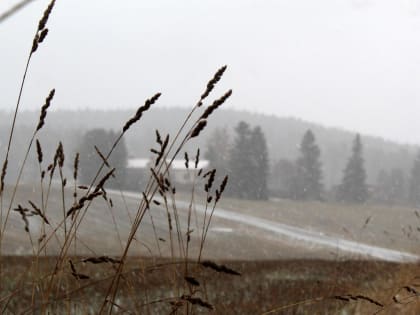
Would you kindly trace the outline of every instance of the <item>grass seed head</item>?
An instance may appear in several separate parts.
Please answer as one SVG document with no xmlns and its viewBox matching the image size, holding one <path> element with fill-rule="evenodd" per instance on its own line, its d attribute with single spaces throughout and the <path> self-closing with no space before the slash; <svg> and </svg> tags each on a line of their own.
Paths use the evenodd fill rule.
<svg viewBox="0 0 420 315">
<path fill-rule="evenodd" d="M 161 145 L 163 144 L 162 141 L 161 136 L 158 130 L 155 131 L 156 135 L 156 142 Z"/>
<path fill-rule="evenodd" d="M 37 131 L 41 129 L 44 125 L 45 123 L 45 119 L 47 114 L 47 110 L 50 106 L 52 100 L 55 94 L 55 89 L 52 89 L 47 97 L 45 101 L 45 104 L 42 106 L 38 124 L 36 130 Z"/>
<path fill-rule="evenodd" d="M 207 124 L 207 120 L 200 120 L 196 126 L 192 131 L 190 137 L 191 138 L 197 137 L 206 126 Z"/>
<path fill-rule="evenodd" d="M 43 160 L 43 154 L 41 145 L 38 139 L 36 139 L 36 144 L 37 156 L 39 164 L 41 164 Z"/>
<path fill-rule="evenodd" d="M 189 167 L 189 160 L 188 153 L 186 152 L 184 153 L 185 165 L 186 169 L 190 168 Z"/>
<path fill-rule="evenodd" d="M 1 176 L 0 183 L 1 184 L 0 188 L 0 192 L 1 194 L 4 190 L 4 182 L 7 170 L 8 162 L 7 156 L 3 164 Z"/>
<path fill-rule="evenodd" d="M 52 0 L 46 9 L 43 14 L 43 16 L 39 22 L 38 27 L 38 31 L 43 31 L 45 28 L 50 15 L 53 8 L 55 4 L 55 0 Z"/>
<path fill-rule="evenodd" d="M 195 161 L 195 169 L 197 169 L 200 157 L 200 148 L 198 148 L 197 151 Z"/>
<path fill-rule="evenodd" d="M 73 175 L 74 180 L 76 180 L 78 176 L 79 162 L 79 152 L 77 152 L 75 156 L 74 162 L 74 166 Z"/>
<path fill-rule="evenodd" d="M 217 99 L 209 106 L 207 108 L 203 114 L 202 115 L 200 119 L 206 119 L 219 107 L 232 95 L 232 90 L 230 90 L 227 92 L 218 99 Z"/>
<path fill-rule="evenodd" d="M 157 93 L 151 98 L 146 100 L 143 106 L 139 107 L 136 113 L 132 118 L 127 121 L 123 128 L 123 133 L 124 133 L 135 123 L 141 118 L 143 113 L 149 109 L 150 109 L 151 105 L 153 105 L 158 99 L 161 95 L 161 93 Z"/>
<path fill-rule="evenodd" d="M 202 101 L 209 95 L 214 88 L 215 86 L 220 80 L 224 73 L 227 68 L 227 65 L 224 65 L 217 71 L 213 77 L 207 84 L 206 90 L 204 92 L 201 96 L 199 104 L 200 107 L 202 105 Z"/>
<path fill-rule="evenodd" d="M 46 28 L 47 29 L 43 29 L 40 34 L 39 36 L 38 43 L 38 44 L 43 42 L 46 37 L 48 33 L 48 29 Z"/>
</svg>

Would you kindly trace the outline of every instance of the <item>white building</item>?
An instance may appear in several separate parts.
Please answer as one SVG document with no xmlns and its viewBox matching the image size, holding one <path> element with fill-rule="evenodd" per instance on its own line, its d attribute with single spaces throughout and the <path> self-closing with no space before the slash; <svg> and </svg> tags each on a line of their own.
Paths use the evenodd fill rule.
<svg viewBox="0 0 420 315">
<path fill-rule="evenodd" d="M 177 159 L 172 162 L 170 170 L 170 175 L 171 181 L 175 184 L 187 184 L 191 183 L 195 175 L 200 169 L 204 169 L 208 168 L 209 164 L 209 160 L 200 160 L 196 169 L 195 166 L 195 161 L 191 160 L 189 163 L 189 168 L 187 169 L 185 164 L 185 160 L 181 159 Z M 151 174 L 150 170 L 154 165 L 154 161 L 150 159 L 136 158 L 129 158 L 127 165 L 127 176 L 130 178 L 129 182 L 133 183 L 134 182 L 140 183 L 148 179 Z M 171 162 L 167 159 L 167 163 Z"/>
</svg>

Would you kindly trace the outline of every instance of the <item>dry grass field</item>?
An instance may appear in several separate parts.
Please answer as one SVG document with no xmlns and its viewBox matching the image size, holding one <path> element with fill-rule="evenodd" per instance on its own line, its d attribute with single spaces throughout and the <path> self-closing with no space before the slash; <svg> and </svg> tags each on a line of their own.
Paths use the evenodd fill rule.
<svg viewBox="0 0 420 315">
<path fill-rule="evenodd" d="M 370 261 L 279 260 L 281 261 L 218 261 L 241 275 L 235 275 L 223 273 L 193 263 L 189 274 L 198 282 L 192 287 L 208 306 L 195 305 L 192 312 L 197 314 L 417 314 L 420 310 L 419 296 L 411 291 L 418 289 L 414 275 L 420 274 L 419 265 L 407 265 Z M 126 262 L 124 276 L 127 280 L 127 285 L 122 287 L 116 299 L 116 313 L 139 314 L 170 314 L 176 307 L 179 313 L 185 308 L 186 301 L 176 295 L 179 288 L 191 286 L 181 275 L 184 264 L 170 260 L 139 258 L 132 257 Z M 96 314 L 110 281 L 110 275 L 115 267 L 112 263 L 94 264 L 82 261 L 87 257 L 70 257 L 79 273 L 85 275 L 87 279 L 77 280 L 72 276 L 70 266 L 66 269 L 63 281 L 74 289 L 70 290 L 63 289 L 56 293 L 56 298 L 51 302 L 50 309 L 53 313 L 65 313 L 71 310 L 70 314 Z M 34 261 L 32 257 L 15 257 L 3 257 L 5 271 L 2 275 L 1 306 L 10 295 L 11 297 L 3 312 L 7 314 L 36 313 L 42 306 L 42 297 L 33 294 L 31 281 L 19 285 L 21 291 L 14 291 L 17 282 L 23 281 L 18 275 L 22 275 Z M 55 262 L 54 257 L 40 258 L 39 263 L 46 274 L 53 269 Z"/>
<path fill-rule="evenodd" d="M 329 248 L 315 247 L 301 242 L 279 237 L 272 233 L 214 216 L 204 250 L 203 259 L 215 262 L 218 266 L 223 265 L 241 274 L 231 274 L 204 267 L 195 258 L 199 252 L 200 233 L 192 232 L 188 275 L 199 283 L 193 285 L 185 279 L 185 261 L 180 253 L 171 251 L 167 218 L 161 206 L 154 206 L 151 212 L 153 219 L 145 217 L 133 243 L 123 269 L 124 284 L 116 296 L 114 309 L 115 313 L 168 314 L 175 310 L 179 313 L 186 312 L 186 301 L 181 293 L 190 290 L 209 305 L 194 304 L 189 313 L 238 314 L 308 314 L 416 314 L 420 310 L 417 289 L 420 284 L 420 265 L 382 262 L 337 252 Z M 112 262 L 91 263 L 85 259 L 104 256 L 118 258 L 121 254 L 139 198 L 134 198 L 132 193 L 127 193 L 124 199 L 112 192 L 113 208 L 102 199 L 94 200 L 77 233 L 76 248 L 70 249 L 68 259 L 61 267 L 61 280 L 64 285 L 55 292 L 53 301 L 48 301 L 50 311 L 80 314 L 96 314 L 102 303 L 116 267 Z M 56 238 L 47 248 L 46 255 L 32 256 L 32 249 L 22 220 L 18 213 L 12 213 L 3 246 L 1 301 L 5 313 L 35 312 L 42 309 L 42 293 L 38 302 L 31 274 L 35 263 L 38 267 L 38 274 L 48 279 L 54 269 L 64 235 L 63 231 L 55 233 Z M 336 209 L 335 222 L 339 219 L 365 224 L 365 213 L 357 214 L 351 206 L 281 201 L 255 202 L 226 199 L 220 205 L 225 209 L 311 229 L 340 237 L 348 237 L 327 217 Z M 53 187 L 47 212 L 51 222 L 59 222 L 62 213 L 59 187 Z M 36 186 L 20 185 L 16 199 L 17 205 L 39 197 Z M 187 208 L 179 206 L 180 229 L 186 229 Z M 39 221 L 30 218 L 29 229 L 34 239 L 39 231 Z M 365 206 L 372 216 L 377 211 L 392 213 L 394 208 Z M 375 245 L 388 246 L 386 239 L 377 238 L 371 242 Z M 86 279 L 75 278 L 70 260 L 78 274 L 86 276 Z M 389 233 L 398 234 L 398 229 L 389 223 Z M 403 248 L 406 241 L 402 233 L 397 240 Z M 375 225 L 375 219 L 365 227 L 367 232 Z M 179 199 L 186 201 L 188 195 L 179 193 Z M 197 213 L 198 221 L 204 217 Z M 8 188 L 5 196 L 11 195 Z M 369 241 L 360 237 L 358 241 Z M 72 250 L 79 255 L 72 256 Z M 359 224 L 352 231 L 357 231 Z M 42 279 L 38 285 L 42 287 Z"/>
<path fill-rule="evenodd" d="M 220 208 L 232 210 L 279 222 L 332 236 L 378 246 L 420 254 L 419 242 L 420 238 L 420 212 L 414 208 L 399 206 L 393 206 L 369 204 L 359 205 L 348 205 L 339 203 L 297 202 L 287 200 L 251 201 L 236 200 L 225 198 L 221 201 Z"/>
</svg>

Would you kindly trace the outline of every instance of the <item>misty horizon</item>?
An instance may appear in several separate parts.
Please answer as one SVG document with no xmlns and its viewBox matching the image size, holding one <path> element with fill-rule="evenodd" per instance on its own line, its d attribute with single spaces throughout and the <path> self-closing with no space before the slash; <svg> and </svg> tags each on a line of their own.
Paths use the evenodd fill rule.
<svg viewBox="0 0 420 315">
<path fill-rule="evenodd" d="M 225 108 L 221 108 L 219 111 L 223 112 L 224 111 L 245 113 L 253 116 L 272 117 L 282 119 L 299 121 L 306 124 L 313 125 L 324 129 L 335 130 L 341 132 L 356 134 L 359 134 L 363 137 L 367 137 L 381 140 L 385 142 L 393 143 L 405 146 L 405 145 L 418 147 L 420 144 L 419 142 L 410 142 L 396 138 L 388 137 L 378 134 L 368 133 L 364 133 L 359 130 L 344 127 L 336 125 L 330 125 L 320 122 L 312 121 L 302 118 L 294 116 L 282 116 L 274 113 L 254 112 L 252 110 L 242 109 L 231 109 L 226 106 Z M 101 112 L 105 113 L 110 112 L 127 112 L 127 114 L 134 113 L 138 107 L 126 108 L 114 108 L 104 109 L 93 107 L 83 107 L 81 108 L 70 108 L 66 109 L 54 108 L 49 108 L 50 116 L 54 113 L 69 112 L 69 113 L 86 112 Z M 161 110 L 174 110 L 187 111 L 191 109 L 191 107 L 156 105 L 152 110 L 156 109 Z M 25 114 L 25 113 L 36 116 L 39 115 L 39 109 L 28 109 L 24 110 L 19 110 L 20 114 Z M 0 111 L 7 115 L 12 115 L 15 111 L 0 109 Z M 26 123 L 18 118 L 17 125 Z M 33 121 L 28 121 L 29 125 L 33 124 Z M 121 121 L 121 125 L 125 122 Z M 48 117 L 47 119 L 47 125 L 48 123 Z"/>
<path fill-rule="evenodd" d="M 74 108 L 119 109 L 135 108 L 158 90 L 163 93 L 160 103 L 187 106 L 195 102 L 212 73 L 223 64 L 229 65 L 225 79 L 214 92 L 215 98 L 230 88 L 235 92 L 226 108 L 301 119 L 405 143 L 420 144 L 420 130 L 417 126 L 417 114 L 420 65 L 420 40 L 417 35 L 420 28 L 419 0 L 401 1 L 348 0 L 339 3 L 329 0 L 314 2 L 305 0 L 278 2 L 234 1 L 227 3 L 220 1 L 195 3 L 187 0 L 175 3 L 162 0 L 147 4 L 129 1 L 117 5 L 110 1 L 102 2 L 100 8 L 93 2 L 57 2 L 57 14 L 51 18 L 49 39 L 42 52 L 34 59 L 22 101 L 22 109 L 38 109 L 53 86 L 57 91 L 54 108 L 70 109 Z M 1 87 L 0 109 L 11 110 L 15 104 L 18 84 L 39 14 L 48 2 L 39 0 L 32 3 L 1 25 L 0 40 L 7 49 L 0 52 L 0 68 L 8 79 Z M 0 3 L 1 13 L 17 1 L 9 1 Z"/>
</svg>

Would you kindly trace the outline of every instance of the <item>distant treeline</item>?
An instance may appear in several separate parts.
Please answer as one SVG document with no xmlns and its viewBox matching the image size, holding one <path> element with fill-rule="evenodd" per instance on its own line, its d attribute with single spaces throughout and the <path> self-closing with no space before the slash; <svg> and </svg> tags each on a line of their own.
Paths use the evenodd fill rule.
<svg viewBox="0 0 420 315">
<path fill-rule="evenodd" d="M 304 133 L 310 129 L 316 137 L 321 154 L 322 162 L 323 184 L 328 192 L 341 183 L 344 169 L 348 160 L 354 137 L 354 133 L 334 128 L 329 128 L 292 118 L 287 118 L 229 110 L 222 110 L 214 114 L 214 119 L 202 135 L 188 145 L 185 149 L 195 153 L 197 147 L 206 148 L 208 141 L 216 129 L 224 129 L 232 137 L 239 122 L 244 121 L 255 127 L 259 126 L 265 137 L 269 159 L 269 175 L 278 166 L 279 161 L 295 161 L 300 154 L 299 149 Z M 102 111 L 85 110 L 81 111 L 50 111 L 46 121 L 46 125 L 39 136 L 40 141 L 43 146 L 45 156 L 53 156 L 59 140 L 63 142 L 65 152 L 70 156 L 74 155 L 85 133 L 89 130 L 97 128 L 111 129 L 117 132 L 134 111 L 134 110 Z M 371 186 L 376 186 L 378 177 L 385 178 L 396 177 L 398 172 L 403 174 L 407 181 L 418 149 L 414 146 L 399 144 L 375 137 L 361 135 L 363 140 L 364 155 L 367 183 Z M 162 108 L 156 107 L 151 110 L 143 117 L 141 122 L 126 134 L 126 141 L 129 157 L 137 157 L 150 158 L 150 150 L 154 142 L 155 129 L 173 134 L 187 113 L 187 109 L 173 108 Z M 17 171 L 23 152 L 35 126 L 39 112 L 21 112 L 17 123 L 17 127 L 14 141 L 16 145 L 12 148 L 8 178 L 12 179 Z M 1 113 L 0 118 L 0 142 L 2 154 L 4 153 L 7 135 L 10 128 L 10 113 Z M 270 175 L 268 181 L 271 187 L 278 179 Z M 32 169 L 31 164 L 28 164 L 25 174 L 27 179 Z M 36 160 L 34 155 L 32 166 L 36 172 Z"/>
<path fill-rule="evenodd" d="M 340 173 L 341 179 L 339 184 L 329 187 L 324 186 L 324 180 L 322 151 L 318 145 L 315 134 L 309 129 L 303 135 L 298 147 L 299 153 L 296 159 L 280 159 L 271 163 L 264 134 L 259 126 L 252 128 L 245 122 L 241 122 L 236 126 L 233 138 L 226 129 L 216 129 L 208 141 L 206 156 L 210 162 L 210 166 L 228 174 L 231 179 L 229 192 L 231 196 L 247 199 L 266 199 L 270 196 L 303 201 L 313 200 L 322 201 L 334 201 L 350 203 L 364 203 L 368 201 L 379 203 L 420 205 L 420 151 L 412 161 L 410 171 L 406 173 L 402 168 L 396 167 L 389 170 L 383 168 L 379 173 L 373 184 L 368 184 L 365 165 L 363 140 L 359 134 L 355 135 L 345 161 L 345 165 Z"/>
</svg>

